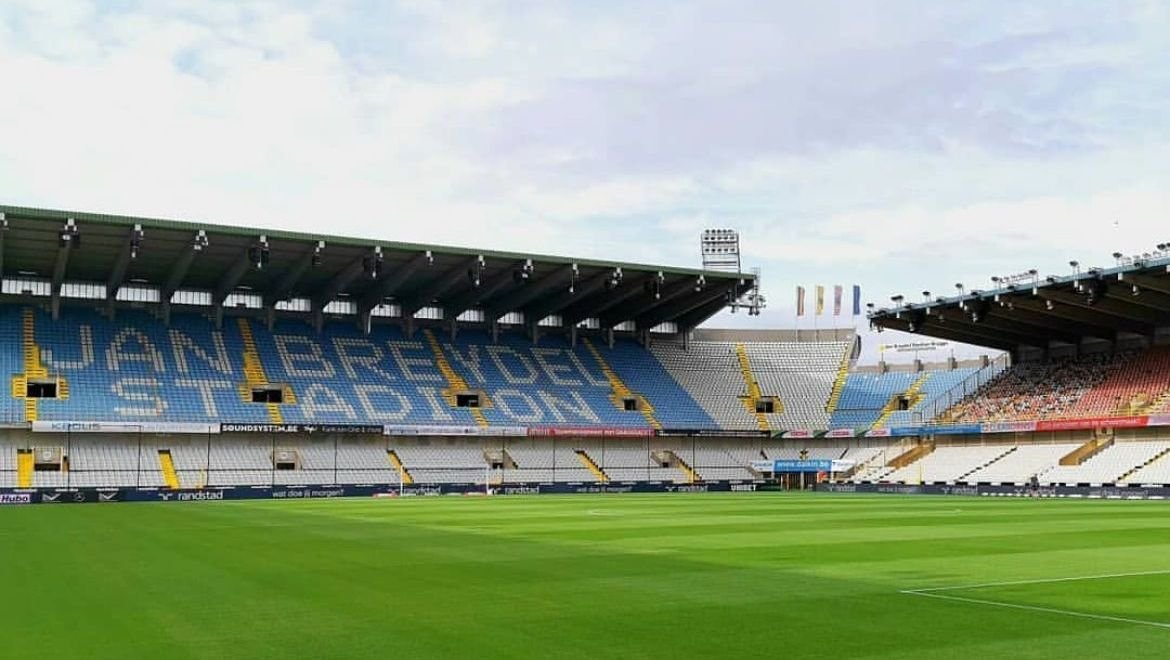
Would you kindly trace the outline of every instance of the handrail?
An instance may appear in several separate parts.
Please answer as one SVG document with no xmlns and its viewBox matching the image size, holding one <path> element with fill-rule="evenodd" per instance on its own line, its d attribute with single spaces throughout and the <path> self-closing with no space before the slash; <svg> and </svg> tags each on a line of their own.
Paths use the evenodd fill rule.
<svg viewBox="0 0 1170 660">
<path fill-rule="evenodd" d="M 964 380 L 946 391 L 921 404 L 913 416 L 916 424 L 928 423 L 935 420 L 947 410 L 967 397 L 973 395 L 1004 372 L 1010 367 L 1008 354 L 1004 354 L 998 357 L 987 366 L 980 369 Z"/>
</svg>

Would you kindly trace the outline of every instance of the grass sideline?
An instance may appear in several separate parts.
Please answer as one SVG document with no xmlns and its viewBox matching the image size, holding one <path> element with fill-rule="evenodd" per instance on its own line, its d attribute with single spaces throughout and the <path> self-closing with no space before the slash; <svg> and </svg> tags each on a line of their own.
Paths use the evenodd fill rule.
<svg viewBox="0 0 1170 660">
<path fill-rule="evenodd" d="M 1089 657 L 1164 658 L 1170 646 L 1170 629 L 1125 621 L 1170 622 L 1170 504 L 1153 502 L 759 494 L 656 495 L 429 498 L 0 507 L 0 658 L 527 658 L 774 657 L 792 658 Z"/>
</svg>

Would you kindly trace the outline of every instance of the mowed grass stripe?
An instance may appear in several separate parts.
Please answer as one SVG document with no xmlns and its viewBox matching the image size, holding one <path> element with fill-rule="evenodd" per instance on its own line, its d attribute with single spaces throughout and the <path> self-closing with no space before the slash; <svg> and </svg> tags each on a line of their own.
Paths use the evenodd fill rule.
<svg viewBox="0 0 1170 660">
<path fill-rule="evenodd" d="M 1122 647 L 1128 657 L 1156 657 L 1170 640 L 1165 631 L 1124 629 L 1118 622 L 1084 620 L 907 597 L 898 590 L 953 584 L 1170 567 L 1170 509 L 1159 503 L 830 496 L 676 494 L 659 496 L 600 496 L 207 503 L 13 508 L 0 510 L 0 565 L 5 566 L 0 657 L 383 658 L 406 654 L 464 658 L 729 657 L 931 657 L 1000 652 L 1015 657 L 1109 656 Z M 1153 592 L 1129 590 L 1130 598 L 1149 599 Z M 1074 586 L 1061 599 L 1080 599 Z M 1107 600 L 1087 589 L 1083 597 Z"/>
</svg>

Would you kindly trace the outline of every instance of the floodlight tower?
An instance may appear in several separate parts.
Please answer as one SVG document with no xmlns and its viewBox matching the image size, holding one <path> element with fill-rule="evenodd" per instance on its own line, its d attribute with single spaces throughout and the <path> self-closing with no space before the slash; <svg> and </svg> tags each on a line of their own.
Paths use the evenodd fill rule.
<svg viewBox="0 0 1170 660">
<path fill-rule="evenodd" d="M 740 239 L 738 231 L 731 229 L 705 229 L 701 236 L 702 266 L 704 270 L 738 273 L 743 272 L 740 245 Z M 760 292 L 761 273 L 759 268 L 752 268 L 752 281 L 744 283 L 747 288 L 737 290 L 738 294 L 732 294 L 729 302 L 733 314 L 739 307 L 747 308 L 749 316 L 758 316 L 761 310 L 765 307 L 766 301 Z"/>
</svg>

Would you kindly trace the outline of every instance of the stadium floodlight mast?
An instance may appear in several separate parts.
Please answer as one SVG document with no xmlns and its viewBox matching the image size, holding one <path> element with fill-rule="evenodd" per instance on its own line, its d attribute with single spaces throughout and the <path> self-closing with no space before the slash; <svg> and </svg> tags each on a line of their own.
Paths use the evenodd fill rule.
<svg viewBox="0 0 1170 660">
<path fill-rule="evenodd" d="M 720 228 L 703 230 L 700 240 L 703 270 L 723 272 L 739 273 L 743 272 L 741 245 L 739 232 L 733 229 Z M 747 288 L 738 292 L 738 296 L 732 295 L 729 300 L 730 312 L 735 313 L 740 306 L 746 308 L 749 316 L 759 316 L 761 310 L 766 307 L 766 298 L 760 293 L 761 281 L 761 272 L 759 268 L 752 268 L 754 278 L 749 282 L 741 280 L 741 285 Z M 705 278 L 700 275 L 700 280 L 696 285 L 696 291 L 702 291 L 706 284 Z"/>
</svg>

